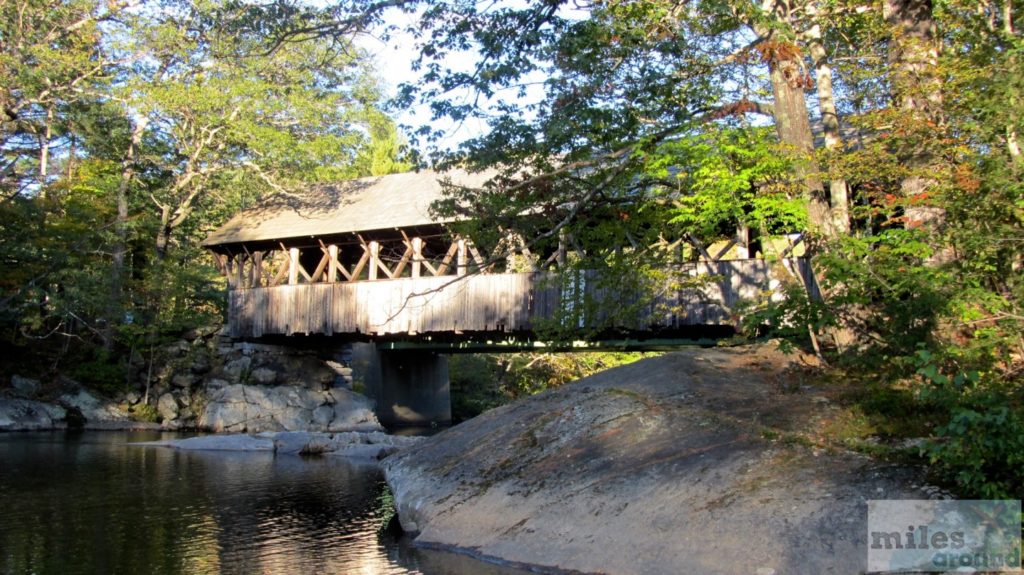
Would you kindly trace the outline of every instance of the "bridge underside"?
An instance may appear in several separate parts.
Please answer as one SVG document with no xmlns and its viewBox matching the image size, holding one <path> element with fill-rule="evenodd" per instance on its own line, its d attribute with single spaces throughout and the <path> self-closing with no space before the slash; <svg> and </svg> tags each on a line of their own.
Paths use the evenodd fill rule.
<svg viewBox="0 0 1024 575">
<path fill-rule="evenodd" d="M 473 333 L 454 336 L 450 334 L 425 334 L 407 337 L 365 337 L 358 334 L 312 335 L 267 335 L 257 338 L 233 338 L 239 341 L 246 341 L 285 346 L 300 346 L 307 349 L 331 350 L 347 344 L 372 343 L 378 349 L 384 351 L 419 351 L 449 354 L 541 352 L 626 351 L 668 351 L 688 346 L 711 347 L 738 334 L 734 325 L 708 325 L 662 333 L 647 332 L 633 336 L 627 333 L 609 333 L 572 341 L 549 341 L 538 339 L 534 333 L 515 334 L 505 333 Z"/>
</svg>

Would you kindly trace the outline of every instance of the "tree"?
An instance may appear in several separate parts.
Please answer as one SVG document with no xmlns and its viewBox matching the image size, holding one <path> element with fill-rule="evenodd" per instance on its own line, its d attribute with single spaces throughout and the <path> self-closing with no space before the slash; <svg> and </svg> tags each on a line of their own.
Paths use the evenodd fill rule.
<svg viewBox="0 0 1024 575">
<path fill-rule="evenodd" d="M 0 5 L 5 17 L 0 35 L 0 68 L 6 75 L 0 93 L 4 114 L 1 130 L 4 226 L 0 227 L 0 255 L 7 266 L 0 305 L 10 342 L 59 335 L 67 343 L 83 337 L 83 350 L 98 338 L 111 348 L 129 331 L 146 332 L 203 320 L 220 305 L 215 270 L 197 243 L 209 230 L 240 207 L 273 193 L 291 193 L 302 185 L 404 169 L 404 145 L 393 122 L 380 110 L 381 93 L 375 71 L 347 37 L 319 44 L 287 43 L 268 50 L 265 30 L 311 22 L 305 9 L 253 16 L 252 7 L 227 2 L 185 3 L 174 0 L 99 4 L 69 0 L 54 4 L 18 0 Z"/>
<path fill-rule="evenodd" d="M 883 14 L 890 26 L 891 34 L 889 59 L 892 69 L 890 84 L 895 104 L 905 115 L 904 121 L 910 123 L 916 131 L 925 135 L 943 122 L 941 81 L 937 70 L 939 45 L 931 0 L 886 0 L 883 5 Z M 908 170 L 901 183 L 902 195 L 909 201 L 904 214 L 907 227 L 926 226 L 934 232 L 944 225 L 945 211 L 934 202 L 928 200 L 929 192 L 933 192 L 937 182 L 932 176 L 935 172 L 937 158 L 933 145 L 925 138 L 915 138 L 900 149 L 900 155 Z"/>
<path fill-rule="evenodd" d="M 357 175 L 354 165 L 361 150 L 376 136 L 387 137 L 388 122 L 375 107 L 381 96 L 362 55 L 349 44 L 284 44 L 272 52 L 266 53 L 260 37 L 235 21 L 240 17 L 230 7 L 206 9 L 182 5 L 170 16 L 158 14 L 153 21 L 140 23 L 147 31 L 129 49 L 144 56 L 118 91 L 134 115 L 148 123 L 146 163 L 168 175 L 168 184 L 150 195 L 161 216 L 154 247 L 159 258 L 166 254 L 173 232 L 185 223 L 204 194 L 231 177 L 249 177 L 259 180 L 267 190 L 286 193 L 303 182 L 336 180 Z"/>
<path fill-rule="evenodd" d="M 52 175 L 51 150 L 57 138 L 69 138 L 73 130 L 70 124 L 75 113 L 95 99 L 95 95 L 108 81 L 115 62 L 104 51 L 100 41 L 104 26 L 113 25 L 134 3 L 129 1 L 101 3 L 77 0 L 50 2 L 35 0 L 10 0 L 0 5 L 0 74 L 5 80 L 0 87 L 0 188 L 8 197 L 30 189 L 43 195 Z"/>
<path fill-rule="evenodd" d="M 828 238 L 848 229 L 848 187 L 840 174 L 830 174 L 829 193 L 823 191 L 822 172 L 813 153 L 815 146 L 805 92 L 816 84 L 808 72 L 807 55 L 812 51 L 828 149 L 838 151 L 842 144 L 822 25 L 833 13 L 816 2 L 677 2 L 665 0 L 608 0 L 574 12 L 566 2 L 536 2 L 522 9 L 471 2 L 432 3 L 418 27 L 425 40 L 421 62 L 426 86 L 406 86 L 405 102 L 417 97 L 432 106 L 436 114 L 459 120 L 471 115 L 490 118 L 493 131 L 456 152 L 453 157 L 482 165 L 503 163 L 507 174 L 521 173 L 526 166 L 533 175 L 567 176 L 572 170 L 553 170 L 543 163 L 553 158 L 587 163 L 593 185 L 602 183 L 596 172 L 617 167 L 607 156 L 634 161 L 624 194 L 634 198 L 642 183 L 650 194 L 663 185 L 679 190 L 679 183 L 661 179 L 636 180 L 645 169 L 637 156 L 654 154 L 662 166 L 667 158 L 657 150 L 680 149 L 674 142 L 698 134 L 753 126 L 766 114 L 777 131 L 780 152 L 791 159 L 791 189 L 803 194 L 812 226 Z M 446 71 L 441 62 L 450 53 L 472 48 L 480 51 L 481 61 L 472 72 Z M 494 100 L 494 94 L 525 94 L 529 83 L 544 82 L 545 99 L 528 104 Z M 606 185 L 601 193 L 586 194 L 587 201 L 613 196 Z"/>
<path fill-rule="evenodd" d="M 601 266 L 625 253 L 649 258 L 664 237 L 727 235 L 743 225 L 770 231 L 810 227 L 820 240 L 813 250 L 826 301 L 794 297 L 781 305 L 766 304 L 763 316 L 776 326 L 832 325 L 851 329 L 855 339 L 842 349 L 860 372 L 888 381 L 912 379 L 917 398 L 914 408 L 949 414 L 930 447 L 933 463 L 971 493 L 992 496 L 1018 491 L 1024 483 L 1019 472 L 1005 472 L 1021 462 L 1019 435 L 1024 433 L 1022 271 L 1022 125 L 1020 12 L 1011 0 L 745 1 L 601 0 L 581 7 L 569 2 L 490 3 L 456 0 L 430 3 L 417 26 L 423 82 L 405 88 L 401 101 L 430 103 L 436 117 L 487 119 L 491 131 L 440 157 L 441 164 L 498 167 L 499 175 L 483 190 L 454 189 L 440 209 L 484 218 L 499 235 L 514 227 L 537 244 L 572 235 L 588 266 Z M 472 69 L 449 70 L 444 63 L 452 53 L 469 51 L 480 55 Z M 381 2 L 337 5 L 340 23 L 354 19 L 344 8 L 379 10 Z M 437 135 L 426 127 L 418 133 L 428 145 Z M 821 120 L 823 141 L 814 139 L 813 120 Z M 530 99 L 531 85 L 543 85 L 544 94 Z"/>
</svg>

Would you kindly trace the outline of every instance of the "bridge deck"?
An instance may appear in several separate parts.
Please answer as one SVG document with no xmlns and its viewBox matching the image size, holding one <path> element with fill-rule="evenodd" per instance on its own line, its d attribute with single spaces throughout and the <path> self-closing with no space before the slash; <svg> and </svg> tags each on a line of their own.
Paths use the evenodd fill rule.
<svg viewBox="0 0 1024 575">
<path fill-rule="evenodd" d="M 749 299 L 776 287 L 782 267 L 757 259 L 688 264 L 679 271 L 677 279 L 710 277 L 706 284 L 670 289 L 641 305 L 634 305 L 636 294 L 625 295 L 601 286 L 595 272 L 577 272 L 570 282 L 554 273 L 512 273 L 410 278 L 338 283 L 317 283 L 234 289 L 229 292 L 229 327 L 232 336 L 244 338 L 294 334 L 345 335 L 380 338 L 437 334 L 507 333 L 514 334 L 532 333 L 545 323 L 558 318 L 576 328 L 619 329 L 633 333 L 678 331 L 696 326 L 726 326 L 735 324 L 734 306 L 742 300 Z M 782 262 L 811 286 L 806 260 L 793 259 Z"/>
</svg>

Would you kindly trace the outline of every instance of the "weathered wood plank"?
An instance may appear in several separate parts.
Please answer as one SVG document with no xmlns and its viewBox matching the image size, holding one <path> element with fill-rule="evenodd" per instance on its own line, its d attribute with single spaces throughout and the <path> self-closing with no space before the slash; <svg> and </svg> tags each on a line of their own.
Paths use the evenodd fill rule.
<svg viewBox="0 0 1024 575">
<path fill-rule="evenodd" d="M 310 283 L 315 283 L 319 282 L 322 275 L 331 261 L 330 254 L 325 251 L 317 267 L 312 275 L 309 279 Z"/>
<path fill-rule="evenodd" d="M 298 284 L 299 272 L 299 260 L 300 250 L 297 248 L 289 249 L 288 285 L 294 285 Z"/>
<path fill-rule="evenodd" d="M 413 249 L 410 243 L 406 242 L 406 249 L 398 263 L 396 264 L 395 268 L 389 277 L 396 278 L 400 278 L 405 268 L 408 264 L 413 254 Z"/>
<path fill-rule="evenodd" d="M 409 246 L 412 250 L 412 260 L 411 275 L 413 279 L 418 278 L 421 276 L 423 264 L 423 255 L 422 253 L 423 241 L 421 237 L 413 237 Z"/>
<path fill-rule="evenodd" d="M 368 279 L 371 281 L 378 279 L 378 270 L 381 269 L 379 256 L 380 248 L 379 242 L 375 241 L 370 241 L 369 246 L 370 259 L 369 268 L 369 274 Z"/>
<path fill-rule="evenodd" d="M 447 274 L 452 260 L 455 256 L 458 250 L 458 241 L 452 243 L 441 262 L 434 271 L 434 276 L 442 276 Z"/>
<path fill-rule="evenodd" d="M 328 246 L 327 254 L 329 259 L 329 264 L 327 281 L 332 284 L 337 281 L 338 273 L 342 268 L 339 261 L 339 247 L 333 244 Z"/>
</svg>

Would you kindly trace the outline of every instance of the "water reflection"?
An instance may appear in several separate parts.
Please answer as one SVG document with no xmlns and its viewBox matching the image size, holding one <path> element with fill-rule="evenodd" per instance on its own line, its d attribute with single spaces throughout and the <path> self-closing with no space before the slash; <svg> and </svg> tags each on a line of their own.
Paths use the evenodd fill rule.
<svg viewBox="0 0 1024 575">
<path fill-rule="evenodd" d="M 391 514 L 391 502 L 378 467 L 331 457 L 311 459 L 262 453 L 190 452 L 133 446 L 128 442 L 158 440 L 161 434 L 126 433 L 35 433 L 0 435 L 0 573 L 289 573 L 402 574 L 518 573 L 449 554 L 415 550 L 382 528 Z"/>
</svg>

